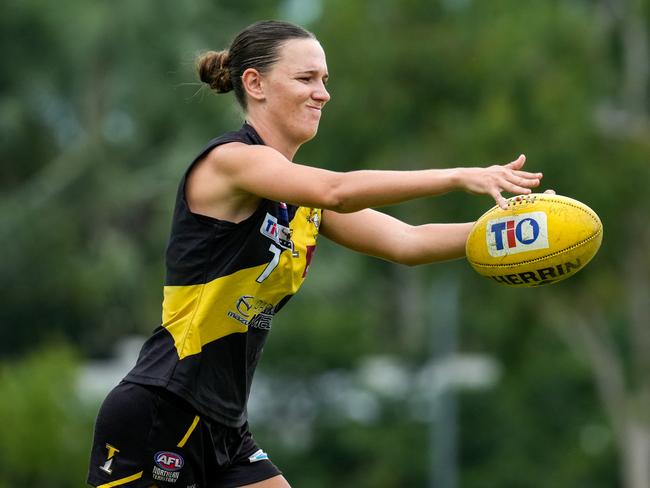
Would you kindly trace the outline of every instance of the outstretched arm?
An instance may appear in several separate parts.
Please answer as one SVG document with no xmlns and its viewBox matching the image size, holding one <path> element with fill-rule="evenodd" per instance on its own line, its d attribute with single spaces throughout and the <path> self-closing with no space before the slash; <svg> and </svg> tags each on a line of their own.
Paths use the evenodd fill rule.
<svg viewBox="0 0 650 488">
<path fill-rule="evenodd" d="M 401 264 L 414 265 L 444 261 L 465 256 L 465 243 L 473 223 L 467 223 L 410 225 L 388 215 L 371 209 L 366 209 L 353 213 L 339 213 L 332 211 L 324 211 L 320 232 L 326 237 L 339 244 L 354 250 Z"/>
<path fill-rule="evenodd" d="M 414 171 L 393 171 L 365 170 L 346 172 L 338 172 L 297 164 L 288 160 L 277 151 L 267 146 L 250 146 L 233 142 L 216 148 L 193 172 L 202 174 L 194 179 L 192 193 L 210 200 L 229 199 L 236 195 L 246 194 L 277 201 L 332 210 L 341 213 L 352 213 L 362 209 L 384 206 L 422 197 L 434 196 L 454 190 L 463 190 L 471 193 L 491 195 L 501 205 L 505 205 L 505 200 L 501 195 L 502 191 L 518 194 L 526 194 L 539 185 L 542 174 L 522 171 L 525 160 L 523 155 L 511 163 L 486 167 L 418 170 Z"/>
</svg>

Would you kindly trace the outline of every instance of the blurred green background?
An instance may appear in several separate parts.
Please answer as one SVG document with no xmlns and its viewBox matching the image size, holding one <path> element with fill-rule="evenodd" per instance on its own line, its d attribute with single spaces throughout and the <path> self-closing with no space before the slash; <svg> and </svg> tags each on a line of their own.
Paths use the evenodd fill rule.
<svg viewBox="0 0 650 488">
<path fill-rule="evenodd" d="M 328 55 L 331 94 L 318 137 L 300 150 L 297 160 L 341 171 L 363 168 L 412 169 L 507 162 L 526 152 L 529 169 L 545 172 L 544 186 L 585 202 L 599 213 L 606 229 L 603 246 L 590 266 L 569 281 L 542 289 L 512 290 L 477 276 L 464 260 L 411 269 L 348 252 L 322 239 L 304 289 L 276 319 L 251 398 L 251 422 L 258 441 L 296 488 L 487 487 L 650 487 L 650 83 L 650 6 L 648 0 L 491 0 L 283 0 L 158 1 L 4 0 L 0 20 L 0 297 L 0 488 L 83 487 L 94 416 L 105 393 L 129 368 L 143 339 L 159 323 L 164 252 L 177 181 L 188 163 L 207 140 L 243 121 L 232 95 L 217 97 L 198 84 L 193 65 L 198 51 L 225 48 L 238 30 L 259 19 L 278 18 L 300 23 L 317 34 Z M 458 193 L 384 209 L 411 223 L 473 220 L 493 204 L 490 199 Z"/>
</svg>

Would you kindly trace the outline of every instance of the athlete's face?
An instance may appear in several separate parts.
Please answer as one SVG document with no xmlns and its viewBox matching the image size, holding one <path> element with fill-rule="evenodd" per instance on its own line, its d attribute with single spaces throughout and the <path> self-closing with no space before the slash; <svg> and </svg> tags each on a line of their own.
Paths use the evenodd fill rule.
<svg viewBox="0 0 650 488">
<path fill-rule="evenodd" d="M 300 144 L 313 138 L 317 131 L 323 107 L 329 101 L 330 96 L 325 86 L 328 78 L 328 74 L 325 54 L 319 42 L 313 39 L 291 39 L 280 47 L 279 59 L 263 77 L 265 98 L 264 109 L 272 122 L 293 142 Z"/>
</svg>

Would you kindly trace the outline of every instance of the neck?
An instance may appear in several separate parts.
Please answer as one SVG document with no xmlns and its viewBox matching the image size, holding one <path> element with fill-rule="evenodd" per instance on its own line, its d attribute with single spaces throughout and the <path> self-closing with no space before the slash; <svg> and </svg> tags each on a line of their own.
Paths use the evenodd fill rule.
<svg viewBox="0 0 650 488">
<path fill-rule="evenodd" d="M 301 144 L 293 142 L 282 136 L 282 135 L 278 130 L 274 130 L 271 125 L 261 118 L 255 117 L 248 114 L 245 121 L 254 128 L 266 145 L 275 149 L 278 151 L 289 160 L 292 161 Z"/>
</svg>

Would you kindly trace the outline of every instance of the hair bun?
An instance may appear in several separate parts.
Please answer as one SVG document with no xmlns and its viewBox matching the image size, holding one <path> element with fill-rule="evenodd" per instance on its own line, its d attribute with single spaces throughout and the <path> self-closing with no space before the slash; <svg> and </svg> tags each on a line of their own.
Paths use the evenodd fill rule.
<svg viewBox="0 0 650 488">
<path fill-rule="evenodd" d="M 233 90 L 233 85 L 229 67 L 230 56 L 227 50 L 221 51 L 209 51 L 199 56 L 196 64 L 198 73 L 201 81 L 207 84 L 218 93 L 225 93 Z"/>
</svg>

